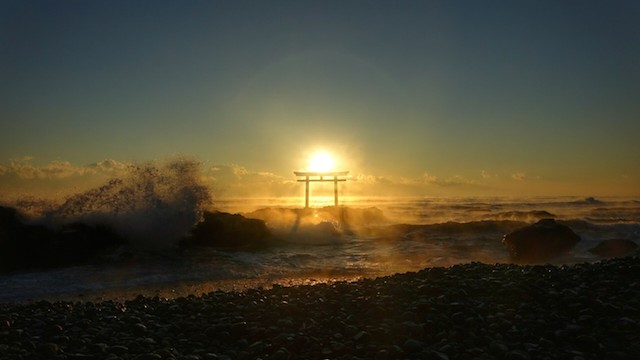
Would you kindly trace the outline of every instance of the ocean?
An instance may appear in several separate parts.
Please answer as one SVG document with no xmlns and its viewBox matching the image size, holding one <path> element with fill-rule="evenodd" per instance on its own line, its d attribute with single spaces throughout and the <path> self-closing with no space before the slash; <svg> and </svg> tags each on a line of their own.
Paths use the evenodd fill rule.
<svg viewBox="0 0 640 360">
<path fill-rule="evenodd" d="M 90 212 L 85 202 L 75 200 L 76 211 L 65 211 L 85 221 L 120 221 L 119 228 L 129 231 L 131 242 L 106 255 L 99 262 L 51 269 L 16 271 L 0 275 L 0 302 L 18 302 L 42 299 L 120 299 L 141 294 L 150 296 L 171 297 L 201 294 L 216 290 L 241 290 L 251 287 L 269 287 L 274 284 L 290 285 L 361 279 L 419 270 L 428 267 L 445 267 L 468 262 L 497 263 L 511 263 L 510 255 L 501 241 L 504 235 L 516 229 L 544 218 L 553 218 L 571 228 L 582 239 L 569 254 L 553 260 L 558 265 L 597 261 L 602 259 L 588 251 L 601 241 L 608 239 L 628 239 L 640 245 L 640 200 L 631 198 L 590 198 L 568 197 L 504 198 L 345 198 L 340 205 L 350 209 L 378 209 L 385 221 L 361 222 L 359 231 L 344 231 L 339 225 L 317 216 L 332 199 L 316 199 L 312 210 L 314 224 L 292 236 L 289 224 L 267 221 L 267 226 L 276 233 L 289 232 L 277 243 L 257 249 L 198 247 L 179 247 L 175 235 L 185 231 L 185 225 L 193 214 L 184 215 L 186 205 L 180 201 L 180 211 L 166 207 L 172 203 L 164 198 L 163 213 L 145 211 L 144 206 L 134 207 L 123 213 L 86 216 L 81 211 Z M 213 202 L 215 209 L 251 217 L 266 209 L 285 211 L 301 207 L 300 198 L 262 198 L 258 199 L 221 199 Z M 394 228 L 393 233 L 366 229 Z M 39 217 L 40 222 L 56 217 L 49 214 Z M 173 223 L 167 217 L 180 215 L 180 220 Z M 81 194 L 86 197 L 99 196 L 94 192 Z"/>
</svg>

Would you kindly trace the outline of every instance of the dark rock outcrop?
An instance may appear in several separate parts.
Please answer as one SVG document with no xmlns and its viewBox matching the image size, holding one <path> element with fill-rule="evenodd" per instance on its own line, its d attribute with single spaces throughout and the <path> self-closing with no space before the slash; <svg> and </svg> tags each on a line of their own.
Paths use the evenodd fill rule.
<svg viewBox="0 0 640 360">
<path fill-rule="evenodd" d="M 221 212 L 205 212 L 203 215 L 203 221 L 196 225 L 193 229 L 190 237 L 183 239 L 182 245 L 209 246 L 213 246 L 230 248 L 253 247 L 258 247 L 266 245 L 267 241 L 271 234 L 264 221 L 257 219 L 249 219 L 237 214 L 233 214 Z"/>
<path fill-rule="evenodd" d="M 520 263 L 533 263 L 542 262 L 559 256 L 569 251 L 580 241 L 580 237 L 576 234 L 568 227 L 558 223 L 553 219 L 543 219 L 534 224 L 518 229 L 504 236 L 502 242 L 507 248 L 513 260 Z"/>
<path fill-rule="evenodd" d="M 26 269 L 59 267 L 83 263 L 103 253 L 108 249 L 116 247 L 125 241 L 106 226 L 99 225 L 95 226 L 79 223 L 66 224 L 59 230 L 53 230 L 41 225 L 27 225 L 14 208 L 0 207 L 0 271 L 10 271 Z"/>
<path fill-rule="evenodd" d="M 608 239 L 602 241 L 595 247 L 588 251 L 592 253 L 601 257 L 610 258 L 618 257 L 622 257 L 630 254 L 639 247 L 635 242 L 627 239 Z"/>
</svg>

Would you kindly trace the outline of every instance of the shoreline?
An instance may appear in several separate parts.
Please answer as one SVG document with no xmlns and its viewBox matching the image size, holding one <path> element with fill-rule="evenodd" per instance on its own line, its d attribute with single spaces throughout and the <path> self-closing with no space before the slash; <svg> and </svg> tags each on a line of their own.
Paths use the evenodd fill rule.
<svg viewBox="0 0 640 360">
<path fill-rule="evenodd" d="M 277 287 L 311 286 L 321 284 L 330 284 L 338 282 L 356 282 L 361 280 L 374 278 L 360 275 L 352 276 L 341 274 L 336 274 L 335 276 L 327 275 L 309 276 L 257 278 L 233 279 L 202 281 L 184 281 L 172 283 L 160 283 L 142 286 L 112 287 L 114 288 L 44 294 L 23 299 L 5 300 L 0 300 L 0 306 L 27 305 L 44 301 L 52 303 L 60 302 L 73 303 L 99 303 L 108 301 L 122 303 L 129 301 L 141 296 L 147 298 L 156 298 L 166 301 L 174 300 L 178 298 L 192 296 L 201 297 L 213 292 L 238 293 L 257 289 L 266 290 Z"/>
<path fill-rule="evenodd" d="M 570 266 L 467 263 L 445 268 L 428 268 L 418 271 L 350 282 L 345 281 L 289 286 L 274 285 L 270 288 L 248 288 L 243 291 L 219 291 L 170 299 L 140 296 L 126 301 L 78 302 L 58 302 L 42 301 L 25 304 L 0 304 L 0 349 L 8 358 L 35 357 L 130 359 L 141 355 L 145 358 L 224 359 L 364 358 L 383 359 L 408 358 L 506 358 L 510 359 L 559 358 L 630 358 L 640 350 L 640 257 L 632 256 Z"/>
</svg>

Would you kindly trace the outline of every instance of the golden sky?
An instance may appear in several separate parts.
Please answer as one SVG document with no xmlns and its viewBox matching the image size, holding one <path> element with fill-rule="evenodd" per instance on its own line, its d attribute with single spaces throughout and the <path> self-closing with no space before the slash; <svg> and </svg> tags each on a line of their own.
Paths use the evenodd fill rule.
<svg viewBox="0 0 640 360">
<path fill-rule="evenodd" d="M 201 162 L 203 175 L 220 196 L 284 196 L 300 190 L 292 171 L 305 167 L 310 155 L 319 149 L 331 153 L 339 170 L 349 170 L 352 178 L 344 187 L 353 194 L 448 196 L 521 195 L 640 196 L 640 167 L 638 137 L 640 126 L 640 6 L 636 1 L 592 2 L 433 1 L 423 2 L 360 1 L 291 1 L 269 2 L 217 1 L 132 1 L 78 2 L 3 1 L 0 5 L 0 189 L 3 194 L 28 192 L 61 193 L 98 184 L 130 164 L 186 156 Z"/>
</svg>

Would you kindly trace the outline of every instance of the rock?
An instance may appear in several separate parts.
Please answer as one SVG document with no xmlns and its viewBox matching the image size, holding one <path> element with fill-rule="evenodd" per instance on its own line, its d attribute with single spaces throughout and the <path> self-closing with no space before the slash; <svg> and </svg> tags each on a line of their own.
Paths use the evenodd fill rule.
<svg viewBox="0 0 640 360">
<path fill-rule="evenodd" d="M 90 345 L 89 344 L 88 349 L 93 353 L 105 353 L 109 347 L 108 346 L 107 344 L 103 343 L 95 343 Z"/>
<path fill-rule="evenodd" d="M 137 323 L 132 326 L 132 333 L 139 336 L 145 335 L 147 332 L 147 328 L 144 324 L 138 323 Z"/>
<path fill-rule="evenodd" d="M 429 350 L 425 355 L 425 359 L 432 360 L 449 360 L 449 358 L 445 353 L 433 350 Z"/>
<path fill-rule="evenodd" d="M 534 224 L 516 230 L 504 236 L 502 242 L 507 248 L 513 260 L 522 263 L 533 263 L 542 262 L 559 256 L 569 251 L 580 241 L 580 237 L 576 234 L 568 227 L 558 223 L 553 219 L 543 219 Z"/>
<path fill-rule="evenodd" d="M 590 252 L 601 257 L 610 258 L 618 257 L 622 257 L 628 255 L 638 248 L 638 245 L 634 241 L 626 239 L 608 239 L 600 242 L 597 246 L 593 248 L 588 250 Z"/>
<path fill-rule="evenodd" d="M 55 231 L 44 226 L 26 224 L 15 209 L 0 206 L 0 271 L 9 271 L 23 269 L 59 267 L 80 264 L 122 244 L 126 241 L 108 227 L 101 225 L 92 226 L 80 223 L 64 224 L 61 229 Z"/>
<path fill-rule="evenodd" d="M 414 339 L 410 339 L 406 340 L 403 346 L 403 349 L 408 353 L 413 353 L 421 351 L 424 345 L 422 342 Z"/>
<path fill-rule="evenodd" d="M 203 221 L 196 225 L 192 231 L 190 236 L 182 241 L 182 245 L 211 246 L 232 248 L 251 247 L 258 247 L 266 245 L 266 240 L 271 234 L 264 221 L 256 219 L 249 219 L 237 214 L 232 214 L 221 212 L 204 212 L 203 217 Z"/>
<path fill-rule="evenodd" d="M 52 357 L 56 355 L 60 350 L 59 346 L 55 343 L 42 343 L 44 344 L 40 344 L 37 348 L 37 352 L 41 355 L 45 357 Z"/>
<path fill-rule="evenodd" d="M 530 358 L 528 354 L 522 351 L 516 350 L 514 350 L 509 352 L 505 355 L 505 359 L 510 360 L 525 360 L 530 359 Z"/>
<path fill-rule="evenodd" d="M 389 352 L 385 349 L 380 349 L 376 354 L 374 358 L 376 360 L 386 360 L 390 358 L 390 356 Z"/>
<path fill-rule="evenodd" d="M 357 342 L 362 341 L 368 341 L 370 338 L 370 334 L 364 331 L 360 331 L 355 335 L 353 336 L 353 340 Z"/>
<path fill-rule="evenodd" d="M 64 331 L 63 327 L 62 326 L 58 324 L 55 324 L 48 328 L 48 335 L 50 336 L 54 336 L 62 334 Z"/>
<path fill-rule="evenodd" d="M 163 357 L 158 354 L 154 353 L 144 353 L 146 354 L 141 354 L 133 358 L 135 360 L 161 360 L 162 358 Z"/>
<path fill-rule="evenodd" d="M 271 359 L 276 360 L 285 360 L 289 359 L 290 355 L 286 348 L 279 348 L 277 351 L 272 354 Z"/>
<path fill-rule="evenodd" d="M 492 341 L 490 344 L 489 348 L 492 354 L 496 356 L 502 356 L 508 352 L 508 348 L 504 343 L 497 341 Z"/>
<path fill-rule="evenodd" d="M 126 354 L 129 350 L 126 346 L 120 345 L 109 346 L 108 351 L 110 352 L 117 355 L 122 355 Z"/>
</svg>

